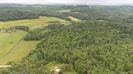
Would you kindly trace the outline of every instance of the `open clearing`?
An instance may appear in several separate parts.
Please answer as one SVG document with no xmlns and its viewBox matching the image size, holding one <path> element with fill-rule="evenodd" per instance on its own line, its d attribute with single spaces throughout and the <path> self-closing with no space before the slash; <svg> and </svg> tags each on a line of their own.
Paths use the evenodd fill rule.
<svg viewBox="0 0 133 74">
<path fill-rule="evenodd" d="M 81 21 L 81 20 L 77 18 L 72 16 L 68 16 L 68 18 L 72 21 L 77 22 Z"/>
<path fill-rule="evenodd" d="M 22 40 L 23 36 L 27 33 L 22 31 L 16 31 L 18 32 L 6 33 L 0 33 L 0 58 L 4 58 L 2 57 L 5 56 L 10 50 L 11 49 L 20 41 L 21 38 Z"/>
<path fill-rule="evenodd" d="M 19 61 L 24 57 L 29 54 L 30 51 L 34 49 L 36 45 L 39 41 L 24 41 L 23 38 L 27 33 L 28 32 L 17 30 L 14 32 L 9 33 L 1 32 L 0 33 L 0 65 L 5 64 L 11 61 L 15 62 Z M 37 19 L 32 19 L 20 20 L 12 21 L 4 22 L 0 22 L 0 28 L 8 28 L 18 26 L 27 26 L 31 29 L 30 30 L 44 26 L 46 26 L 51 23 L 56 23 L 56 22 L 58 23 L 69 24 L 69 22 L 59 18 L 51 17 L 40 17 Z"/>
<path fill-rule="evenodd" d="M 41 17 L 41 16 L 37 19 L 32 19 L 20 20 L 12 21 L 4 22 L 0 22 L 0 28 L 8 28 L 16 26 L 28 26 L 32 29 L 39 27 L 46 26 L 50 23 L 52 22 L 55 23 L 57 22 L 58 23 L 68 24 L 70 22 L 59 18 L 51 17 Z"/>
<path fill-rule="evenodd" d="M 38 42 L 39 41 L 21 41 L 18 45 L 7 53 L 5 53 L 7 54 L 2 57 L 4 58 L 0 58 L 0 64 L 5 64 L 11 61 L 18 62 L 22 59 L 20 58 L 23 58 L 31 52 L 29 51 L 32 51 L 35 47 Z"/>
</svg>

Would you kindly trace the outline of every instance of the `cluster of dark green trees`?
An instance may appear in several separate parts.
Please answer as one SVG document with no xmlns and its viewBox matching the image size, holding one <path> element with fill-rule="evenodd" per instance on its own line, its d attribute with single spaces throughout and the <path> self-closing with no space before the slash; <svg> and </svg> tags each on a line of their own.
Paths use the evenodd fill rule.
<svg viewBox="0 0 133 74">
<path fill-rule="evenodd" d="M 0 21 L 6 21 L 13 20 L 26 19 L 33 19 L 39 17 L 34 13 L 33 13 L 30 11 L 21 10 L 21 8 L 18 8 L 18 9 L 14 7 L 14 9 L 10 7 L 9 8 L 5 7 L 0 7 Z"/>
<path fill-rule="evenodd" d="M 36 29 L 35 29 L 29 32 L 30 33 L 25 36 L 27 37 L 24 37 L 24 40 L 29 41 L 33 40 L 34 41 L 41 40 L 43 37 L 43 31 L 42 33 L 43 30 L 39 28 L 38 28 Z"/>
<path fill-rule="evenodd" d="M 133 17 L 132 19 L 133 14 L 133 10 L 132 6 L 87 6 L 83 5 L 79 6 L 74 6 L 70 5 L 70 6 L 61 5 L 57 6 L 44 5 L 15 5 L 9 4 L 7 5 L 0 5 L 0 21 L 18 20 L 21 19 L 31 19 L 38 18 L 40 16 L 45 16 L 58 17 L 64 19 L 69 20 L 68 16 L 71 16 L 76 17 L 83 20 L 103 20 L 115 22 L 121 22 L 132 23 Z M 67 12 L 61 12 L 61 11 L 65 10 L 63 11 L 67 10 L 71 10 Z"/>
<path fill-rule="evenodd" d="M 31 29 L 27 26 L 15 26 L 15 27 L 3 28 L 5 27 L 0 28 L 0 32 L 9 33 L 17 31 L 15 30 L 27 31 L 27 32 Z"/>
<path fill-rule="evenodd" d="M 44 28 L 34 30 L 28 34 L 25 38 L 27 40 L 41 40 L 41 42 L 37 45 L 36 50 L 35 50 L 28 55 L 21 63 L 22 64 L 14 64 L 12 68 L 7 70 L 1 71 L 2 73 L 25 74 L 50 74 L 50 70 L 47 69 L 46 65 L 50 63 L 51 62 L 55 62 L 63 64 L 68 64 L 72 70 L 76 71 L 79 74 L 132 74 L 132 70 L 133 62 L 132 64 L 133 59 L 132 54 L 133 32 L 133 25 L 117 23 L 106 22 L 98 21 L 89 21 L 87 22 L 75 23 L 65 26 L 61 24 L 53 24 L 48 26 Z M 37 38 L 41 36 L 39 39 Z"/>
<path fill-rule="evenodd" d="M 31 29 L 27 26 L 16 26 L 12 28 L 19 30 L 26 31 L 27 31 L 27 32 Z"/>
</svg>

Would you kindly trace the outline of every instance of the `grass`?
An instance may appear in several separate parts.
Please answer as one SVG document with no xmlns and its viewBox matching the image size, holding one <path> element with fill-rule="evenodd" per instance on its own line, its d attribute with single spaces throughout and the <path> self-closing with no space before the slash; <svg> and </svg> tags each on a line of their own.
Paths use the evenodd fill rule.
<svg viewBox="0 0 133 74">
<path fill-rule="evenodd" d="M 67 13 L 72 11 L 69 9 L 65 9 L 67 10 L 63 10 L 57 11 L 61 13 Z"/>
<path fill-rule="evenodd" d="M 17 62 L 21 61 L 21 59 L 28 55 L 34 48 L 35 50 L 35 47 L 38 42 L 39 41 L 21 41 L 19 44 L 6 55 L 1 58 L 0 59 L 0 64 L 5 64 L 11 61 Z"/>
<path fill-rule="evenodd" d="M 20 20 L 12 21 L 4 22 L 0 22 L 0 28 L 9 28 L 15 26 L 28 26 L 32 29 L 39 27 L 46 26 L 50 23 L 48 22 L 56 21 L 64 24 L 68 24 L 69 22 L 59 18 L 51 17 L 40 17 L 37 19 L 32 19 Z"/>
<path fill-rule="evenodd" d="M 8 33 L 0 33 L 0 58 L 1 58 L 9 52 L 11 48 L 12 50 L 13 46 L 15 46 L 19 40 L 23 38 L 23 36 L 27 33 L 22 31 L 16 31 L 18 32 Z"/>
<path fill-rule="evenodd" d="M 64 74 L 77 74 L 79 73 L 73 72 L 64 72 Z"/>
<path fill-rule="evenodd" d="M 23 39 L 23 37 L 28 33 L 23 31 L 17 30 L 15 31 L 17 32 L 6 33 L 0 32 L 0 64 L 5 64 L 11 61 L 16 62 L 21 60 L 21 59 L 29 54 L 29 52 L 33 50 L 38 42 L 39 41 L 25 41 L 21 40 Z M 69 22 L 59 18 L 51 17 L 41 17 L 41 16 L 37 19 L 30 19 L 20 20 L 10 21 L 4 22 L 0 22 L 0 28 L 5 28 L 7 29 L 11 27 L 20 26 L 29 26 L 31 30 L 37 28 L 44 26 L 46 26 L 52 22 L 54 23 L 56 22 L 64 24 L 69 24 Z"/>
<path fill-rule="evenodd" d="M 76 22 L 80 22 L 81 20 L 77 18 L 72 16 L 68 16 L 68 18 L 72 21 Z"/>
</svg>

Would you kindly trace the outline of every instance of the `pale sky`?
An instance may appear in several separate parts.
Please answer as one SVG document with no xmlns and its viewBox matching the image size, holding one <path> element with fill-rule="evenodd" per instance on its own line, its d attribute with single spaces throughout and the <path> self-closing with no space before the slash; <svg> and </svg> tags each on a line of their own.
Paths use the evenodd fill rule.
<svg viewBox="0 0 133 74">
<path fill-rule="evenodd" d="M 105 5 L 111 5 L 124 4 L 133 4 L 133 0 L 0 0 L 0 3 L 14 3 L 27 4 L 55 4 L 53 3 L 60 4 L 92 4 Z"/>
</svg>

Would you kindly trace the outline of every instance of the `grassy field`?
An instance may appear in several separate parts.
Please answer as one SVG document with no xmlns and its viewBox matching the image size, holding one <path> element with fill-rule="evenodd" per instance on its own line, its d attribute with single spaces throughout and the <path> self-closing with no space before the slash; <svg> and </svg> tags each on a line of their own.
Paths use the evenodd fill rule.
<svg viewBox="0 0 133 74">
<path fill-rule="evenodd" d="M 12 61 L 16 62 L 22 60 L 20 59 L 24 57 L 32 50 L 33 50 L 38 42 L 39 41 L 23 41 L 23 38 L 27 33 L 28 32 L 17 30 L 14 32 L 9 33 L 1 32 L 0 33 L 0 64 L 5 64 L 11 61 Z M 4 22 L 0 22 L 0 28 L 8 28 L 18 26 L 29 26 L 31 30 L 37 28 L 44 26 L 46 26 L 51 23 L 59 23 L 68 24 L 69 22 L 58 18 L 52 17 L 40 17 L 37 19 L 32 19 L 20 20 L 12 21 Z"/>
<path fill-rule="evenodd" d="M 76 22 L 80 22 L 81 20 L 77 18 L 72 16 L 68 16 L 68 18 L 72 21 Z"/>
<path fill-rule="evenodd" d="M 18 32 L 8 33 L 0 33 L 0 59 L 4 57 L 2 56 L 5 56 L 10 50 L 11 49 L 20 41 L 21 38 L 22 40 L 23 36 L 27 33 L 22 31 L 16 31 Z"/>
<path fill-rule="evenodd" d="M 56 23 L 55 22 L 66 24 L 70 23 L 69 22 L 59 18 L 51 17 L 41 17 L 41 16 L 37 19 L 32 19 L 20 20 L 12 21 L 4 22 L 0 22 L 0 28 L 8 28 L 16 26 L 28 26 L 32 29 L 39 27 L 46 26 L 50 23 L 52 22 Z"/>
<path fill-rule="evenodd" d="M 29 54 L 29 52 L 33 50 L 38 42 L 39 41 L 21 41 L 15 48 L 11 50 L 7 53 L 6 52 L 6 56 L 5 54 L 1 59 L 0 57 L 0 64 L 5 64 L 11 61 L 17 62 L 21 61 L 21 59 L 25 57 L 25 56 Z"/>
</svg>

